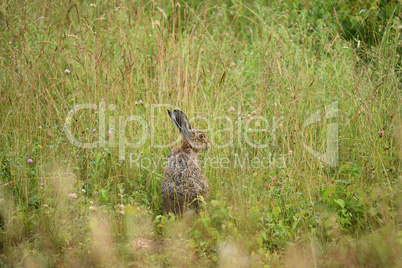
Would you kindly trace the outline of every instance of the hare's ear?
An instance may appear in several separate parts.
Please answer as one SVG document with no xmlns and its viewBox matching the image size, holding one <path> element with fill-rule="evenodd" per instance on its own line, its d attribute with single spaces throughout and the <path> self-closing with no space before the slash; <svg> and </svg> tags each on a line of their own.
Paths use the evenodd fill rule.
<svg viewBox="0 0 402 268">
<path fill-rule="evenodd" d="M 179 110 L 174 110 L 173 114 L 170 110 L 167 110 L 170 117 L 175 125 L 180 131 L 181 134 L 186 133 L 190 131 L 191 130 L 191 126 L 189 122 L 184 113 Z"/>
<path fill-rule="evenodd" d="M 185 133 L 190 132 L 191 128 L 191 126 L 187 118 L 183 112 L 179 110 L 174 110 L 174 114 L 179 126 L 180 132 L 184 131 Z"/>
<path fill-rule="evenodd" d="M 169 115 L 173 122 L 176 127 L 180 130 L 180 126 L 178 121 L 177 121 L 174 113 L 173 113 L 169 110 L 167 110 Z"/>
</svg>

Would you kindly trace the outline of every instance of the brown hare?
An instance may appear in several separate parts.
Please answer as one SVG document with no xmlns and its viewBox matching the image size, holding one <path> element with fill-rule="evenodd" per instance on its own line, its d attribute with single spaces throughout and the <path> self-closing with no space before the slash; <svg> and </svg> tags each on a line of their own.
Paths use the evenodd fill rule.
<svg viewBox="0 0 402 268">
<path fill-rule="evenodd" d="M 166 166 L 164 169 L 164 178 L 161 185 L 161 191 L 166 214 L 170 212 L 179 215 L 183 215 L 187 209 L 198 211 L 198 197 L 201 196 L 206 199 L 209 193 L 209 185 L 200 167 L 198 157 L 197 151 L 202 150 L 206 150 L 211 146 L 204 133 L 192 129 L 190 124 L 184 113 L 180 110 L 168 111 L 169 115 L 175 125 L 180 131 L 182 138 L 182 142 L 181 147 L 172 149 L 169 155 Z"/>
</svg>

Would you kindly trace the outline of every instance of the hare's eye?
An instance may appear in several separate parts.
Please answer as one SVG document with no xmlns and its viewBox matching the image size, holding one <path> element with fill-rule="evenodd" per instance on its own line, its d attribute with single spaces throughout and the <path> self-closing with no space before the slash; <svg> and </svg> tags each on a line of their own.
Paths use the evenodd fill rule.
<svg viewBox="0 0 402 268">
<path fill-rule="evenodd" d="M 199 136 L 199 139 L 203 139 L 204 137 L 204 135 L 203 134 L 199 134 L 198 138 Z"/>
</svg>

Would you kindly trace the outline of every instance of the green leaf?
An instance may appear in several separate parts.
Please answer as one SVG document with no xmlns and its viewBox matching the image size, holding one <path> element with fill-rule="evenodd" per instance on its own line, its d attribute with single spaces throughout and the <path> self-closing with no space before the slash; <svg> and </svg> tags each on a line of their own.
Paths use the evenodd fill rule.
<svg viewBox="0 0 402 268">
<path fill-rule="evenodd" d="M 274 217 L 276 218 L 280 215 L 279 214 L 281 211 L 280 207 L 276 206 L 277 207 L 274 207 L 272 212 L 273 212 Z"/>
<path fill-rule="evenodd" d="M 219 204 L 219 202 L 215 200 L 212 200 L 211 203 L 213 206 L 213 207 L 217 207 Z"/>
<path fill-rule="evenodd" d="M 209 217 L 203 217 L 202 220 L 203 224 L 206 229 L 209 229 L 211 220 L 210 219 Z"/>
<path fill-rule="evenodd" d="M 345 206 L 345 201 L 341 199 L 335 199 L 334 202 L 335 202 L 341 206 L 341 208 L 344 208 Z"/>
</svg>

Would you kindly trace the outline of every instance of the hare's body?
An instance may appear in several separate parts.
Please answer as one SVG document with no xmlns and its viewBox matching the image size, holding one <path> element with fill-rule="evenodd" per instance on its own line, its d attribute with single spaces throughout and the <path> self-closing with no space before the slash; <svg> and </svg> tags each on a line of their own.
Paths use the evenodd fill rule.
<svg viewBox="0 0 402 268">
<path fill-rule="evenodd" d="M 206 149 L 209 147 L 209 143 L 204 134 L 195 130 L 191 130 L 191 127 L 183 113 L 179 110 L 175 110 L 173 115 L 169 110 L 169 114 L 176 126 L 179 128 L 183 138 L 182 146 L 179 148 L 175 148 L 170 152 L 164 172 L 164 178 L 161 185 L 161 191 L 166 213 L 172 212 L 181 215 L 188 209 L 198 210 L 199 203 L 198 199 L 201 195 L 205 200 L 209 193 L 209 186 L 199 164 L 197 150 Z"/>
<path fill-rule="evenodd" d="M 201 196 L 206 199 L 209 193 L 209 186 L 199 165 L 198 156 L 191 148 L 181 149 L 183 148 L 176 148 L 171 151 L 168 159 L 167 164 L 164 170 L 164 179 L 162 182 L 162 195 L 166 213 L 172 212 L 176 214 L 182 214 L 188 208 L 198 211 L 198 197 Z"/>
</svg>

